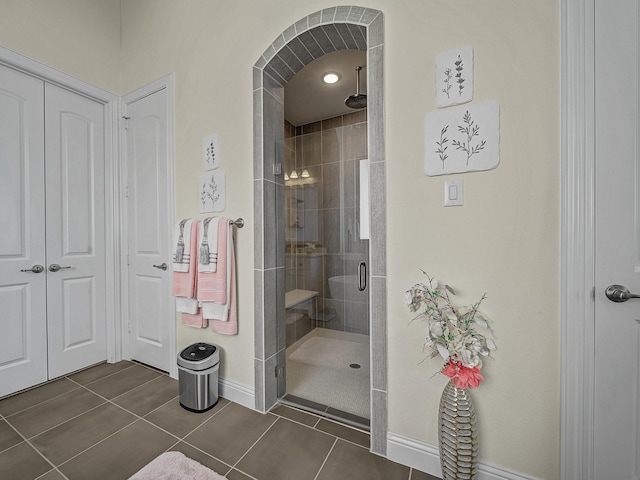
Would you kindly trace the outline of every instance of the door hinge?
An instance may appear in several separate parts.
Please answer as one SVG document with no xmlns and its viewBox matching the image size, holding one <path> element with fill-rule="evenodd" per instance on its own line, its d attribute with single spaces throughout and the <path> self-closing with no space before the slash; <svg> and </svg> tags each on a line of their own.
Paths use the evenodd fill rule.
<svg viewBox="0 0 640 480">
<path fill-rule="evenodd" d="M 129 122 L 130 118 L 129 116 L 122 116 L 122 121 L 123 119 L 122 125 L 125 130 L 128 130 L 129 126 Z"/>
<path fill-rule="evenodd" d="M 285 372 L 284 371 L 284 366 L 276 366 L 275 369 L 275 376 L 277 377 L 284 376 Z"/>
<path fill-rule="evenodd" d="M 130 265 L 130 258 L 128 253 L 126 256 L 127 267 L 128 266 Z"/>
<path fill-rule="evenodd" d="M 280 163 L 275 163 L 272 165 L 273 169 L 273 175 L 281 175 L 282 173 L 282 164 Z"/>
</svg>

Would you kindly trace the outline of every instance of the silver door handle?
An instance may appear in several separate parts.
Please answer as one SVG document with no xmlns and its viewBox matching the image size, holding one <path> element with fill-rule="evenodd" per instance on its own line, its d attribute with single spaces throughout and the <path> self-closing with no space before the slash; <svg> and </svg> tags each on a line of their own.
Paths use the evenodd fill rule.
<svg viewBox="0 0 640 480">
<path fill-rule="evenodd" d="M 57 264 L 51 264 L 48 269 L 51 272 L 57 272 L 60 270 L 65 269 L 69 269 L 72 267 L 70 266 L 61 266 Z"/>
<path fill-rule="evenodd" d="M 164 261 L 162 264 L 158 265 L 154 264 L 153 267 L 160 269 L 164 271 L 166 271 L 168 267 L 168 266 Z"/>
<path fill-rule="evenodd" d="M 41 273 L 46 269 L 41 265 L 37 265 L 37 264 L 28 269 L 22 269 L 19 271 L 24 272 Z"/>
<path fill-rule="evenodd" d="M 366 270 L 366 263 L 364 262 L 360 262 L 358 268 L 359 285 L 358 286 L 359 291 L 363 291 L 365 290 L 367 285 Z"/>
<path fill-rule="evenodd" d="M 605 291 L 605 294 L 609 300 L 618 303 L 625 302 L 630 299 L 635 298 L 640 298 L 640 295 L 631 293 L 625 286 L 619 285 L 614 284 L 607 287 Z"/>
</svg>

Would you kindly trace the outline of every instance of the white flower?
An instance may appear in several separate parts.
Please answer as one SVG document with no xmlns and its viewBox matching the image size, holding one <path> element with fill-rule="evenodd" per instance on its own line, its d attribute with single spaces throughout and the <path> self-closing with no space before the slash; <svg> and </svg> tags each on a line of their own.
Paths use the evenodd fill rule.
<svg viewBox="0 0 640 480">
<path fill-rule="evenodd" d="M 419 296 L 415 287 L 405 292 L 403 299 L 405 304 L 409 306 L 410 310 L 414 312 L 418 310 L 421 301 Z"/>
<path fill-rule="evenodd" d="M 485 318 L 480 312 L 476 312 L 474 316 L 473 321 L 480 327 L 485 329 L 489 327 Z"/>
<path fill-rule="evenodd" d="M 469 350 L 465 349 L 464 348 L 461 352 L 462 361 L 463 365 L 471 368 L 477 366 L 480 361 L 478 356 L 473 352 Z"/>
<path fill-rule="evenodd" d="M 429 329 L 432 336 L 437 338 L 442 336 L 444 332 L 443 333 L 442 325 L 438 322 L 433 322 L 432 324 L 431 322 Z"/>
<path fill-rule="evenodd" d="M 449 356 L 449 351 L 445 346 L 440 343 L 436 343 L 436 347 L 438 351 L 438 352 L 442 357 L 444 360 L 449 359 L 450 355 Z"/>
<path fill-rule="evenodd" d="M 426 283 L 418 283 L 404 293 L 404 301 L 409 307 L 412 312 L 421 309 L 421 314 L 417 317 L 427 321 L 428 325 L 428 334 L 423 346 L 423 351 L 433 357 L 442 357 L 447 365 L 460 364 L 468 368 L 482 368 L 482 357 L 489 356 L 491 351 L 497 349 L 493 339 L 478 332 L 476 328 L 486 330 L 491 334 L 488 320 L 478 309 L 485 296 L 473 305 L 467 306 L 455 306 L 451 303 L 449 294 L 456 294 L 450 289 L 446 288 L 439 290 L 437 279 L 429 277 L 425 272 Z"/>
<path fill-rule="evenodd" d="M 404 303 L 407 305 L 411 305 L 413 302 L 413 293 L 414 289 L 413 288 L 411 289 L 406 291 L 404 295 Z"/>
</svg>

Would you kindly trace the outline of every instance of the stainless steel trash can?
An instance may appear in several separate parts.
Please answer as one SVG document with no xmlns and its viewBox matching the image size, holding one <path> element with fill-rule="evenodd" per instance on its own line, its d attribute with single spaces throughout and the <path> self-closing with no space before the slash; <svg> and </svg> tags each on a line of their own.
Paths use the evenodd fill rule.
<svg viewBox="0 0 640 480">
<path fill-rule="evenodd" d="M 203 343 L 196 343 L 182 350 L 178 355 L 177 361 L 179 380 L 179 401 L 181 406 L 187 410 L 194 412 L 201 413 L 211 409 L 218 401 L 218 381 L 219 359 L 219 349 L 214 345 Z"/>
</svg>

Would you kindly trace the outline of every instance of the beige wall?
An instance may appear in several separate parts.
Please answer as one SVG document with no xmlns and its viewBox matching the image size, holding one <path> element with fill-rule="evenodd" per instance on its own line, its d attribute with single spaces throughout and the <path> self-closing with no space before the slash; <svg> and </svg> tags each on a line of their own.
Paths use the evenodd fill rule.
<svg viewBox="0 0 640 480">
<path fill-rule="evenodd" d="M 530 476 L 547 479 L 559 478 L 560 356 L 559 191 L 560 187 L 559 56 L 559 0 L 405 0 L 368 0 L 357 4 L 381 10 L 385 15 L 385 59 L 388 221 L 388 272 L 389 432 L 436 445 L 436 419 L 439 397 L 446 379 L 432 375 L 441 365 L 436 361 L 422 362 L 421 343 L 426 331 L 420 323 L 409 324 L 411 316 L 402 302 L 402 292 L 420 278 L 419 267 L 454 286 L 465 304 L 488 292 L 484 310 L 493 320 L 499 349 L 483 369 L 487 382 L 473 392 L 479 414 L 481 461 Z M 119 39 L 119 2 L 99 0 L 0 0 L 0 44 L 121 95 L 172 71 L 176 74 L 176 217 L 198 216 L 196 184 L 203 167 L 200 151 L 203 136 L 213 133 L 219 134 L 221 166 L 227 173 L 227 217 L 243 216 L 249 225 L 238 232 L 239 336 L 223 337 L 179 327 L 179 348 L 196 339 L 220 344 L 225 354 L 222 377 L 253 389 L 253 340 L 252 67 L 260 54 L 283 30 L 303 16 L 337 3 L 324 0 L 233 1 L 193 0 L 123 0 L 122 5 L 122 35 Z M 498 100 L 501 108 L 501 162 L 497 170 L 453 176 L 464 180 L 465 206 L 450 208 L 442 207 L 444 177 L 425 177 L 422 170 L 424 115 L 435 110 L 434 55 L 462 45 L 473 45 L 475 60 L 475 102 Z M 10 7 L 13 19 L 3 15 Z"/>
<path fill-rule="evenodd" d="M 120 83 L 120 0 L 0 0 L 0 45 L 113 93 L 119 93 Z"/>
</svg>

